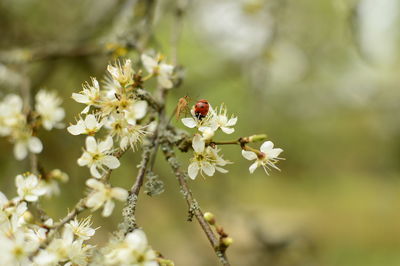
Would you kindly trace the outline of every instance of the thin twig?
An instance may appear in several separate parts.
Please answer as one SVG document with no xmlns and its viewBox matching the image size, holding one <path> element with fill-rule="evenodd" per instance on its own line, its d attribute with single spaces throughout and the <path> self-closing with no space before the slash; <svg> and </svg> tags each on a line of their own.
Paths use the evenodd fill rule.
<svg viewBox="0 0 400 266">
<path fill-rule="evenodd" d="M 190 189 L 185 179 L 186 177 L 186 173 L 182 171 L 174 153 L 172 144 L 164 143 L 162 145 L 162 150 L 165 156 L 165 157 L 174 173 L 177 178 L 190 211 L 196 218 L 202 229 L 206 235 L 212 247 L 220 261 L 223 266 L 229 266 L 230 264 L 224 250 L 220 249 L 219 241 L 213 232 L 210 226 L 204 218 L 203 213 L 200 208 L 197 202 L 194 198 Z"/>
</svg>

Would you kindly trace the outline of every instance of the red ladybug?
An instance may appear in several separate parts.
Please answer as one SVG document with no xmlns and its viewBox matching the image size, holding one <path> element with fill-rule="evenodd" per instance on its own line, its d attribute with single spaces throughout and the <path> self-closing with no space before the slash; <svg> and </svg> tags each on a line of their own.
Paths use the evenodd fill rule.
<svg viewBox="0 0 400 266">
<path fill-rule="evenodd" d="M 198 100 L 196 104 L 195 104 L 193 108 L 194 108 L 195 117 L 196 117 L 201 120 L 202 119 L 208 114 L 209 108 L 209 104 L 207 100 L 203 99 L 199 100 Z"/>
</svg>

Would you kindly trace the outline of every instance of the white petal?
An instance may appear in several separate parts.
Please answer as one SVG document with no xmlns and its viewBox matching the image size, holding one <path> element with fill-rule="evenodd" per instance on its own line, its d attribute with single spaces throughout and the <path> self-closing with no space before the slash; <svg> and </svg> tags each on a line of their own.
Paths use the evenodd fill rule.
<svg viewBox="0 0 400 266">
<path fill-rule="evenodd" d="M 98 170 L 96 165 L 92 165 L 90 168 L 90 172 L 93 177 L 100 179 L 101 177 L 101 175 Z"/>
<path fill-rule="evenodd" d="M 270 141 L 266 141 L 261 145 L 260 150 L 260 151 L 267 154 L 268 153 L 273 149 L 274 144 Z"/>
<path fill-rule="evenodd" d="M 242 153 L 243 157 L 247 159 L 248 160 L 253 160 L 257 159 L 257 156 L 255 152 L 242 150 Z"/>
<path fill-rule="evenodd" d="M 34 202 L 38 200 L 38 196 L 34 195 L 27 195 L 24 197 L 26 201 L 30 202 Z"/>
<path fill-rule="evenodd" d="M 202 166 L 202 169 L 206 175 L 211 176 L 215 173 L 215 168 L 212 164 L 208 162 L 204 162 Z"/>
<path fill-rule="evenodd" d="M 97 124 L 97 120 L 95 116 L 91 114 L 90 114 L 86 116 L 84 123 L 86 126 L 86 128 L 91 129 L 95 129 L 98 123 Z"/>
<path fill-rule="evenodd" d="M 98 147 L 100 152 L 104 152 L 110 150 L 113 146 L 113 140 L 111 136 L 108 136 L 105 140 L 100 142 Z"/>
<path fill-rule="evenodd" d="M 257 161 L 253 163 L 249 168 L 250 173 L 253 173 L 256 169 L 258 166 L 258 161 Z"/>
<path fill-rule="evenodd" d="M 237 117 L 236 117 L 229 119 L 229 120 L 226 125 L 227 126 L 234 126 L 237 122 Z"/>
<path fill-rule="evenodd" d="M 28 153 L 27 148 L 25 144 L 26 143 L 21 142 L 17 142 L 14 146 L 14 156 L 15 156 L 17 160 L 21 160 L 25 158 L 26 157 Z"/>
<path fill-rule="evenodd" d="M 193 118 L 182 118 L 181 120 L 183 124 L 187 127 L 192 128 L 196 127 L 197 123 L 196 122 Z"/>
<path fill-rule="evenodd" d="M 120 148 L 124 150 L 126 149 L 129 143 L 129 138 L 126 136 L 124 137 L 120 140 Z"/>
<path fill-rule="evenodd" d="M 80 166 L 84 166 L 89 164 L 90 162 L 91 164 L 92 159 L 91 155 L 89 153 L 85 152 L 84 152 L 81 157 L 77 160 L 78 165 Z"/>
<path fill-rule="evenodd" d="M 125 189 L 116 187 L 114 188 L 112 188 L 111 192 L 111 196 L 116 199 L 120 201 L 124 201 L 126 200 L 128 196 L 128 192 Z"/>
<path fill-rule="evenodd" d="M 97 152 L 97 143 L 95 138 L 91 136 L 88 136 L 86 139 L 86 147 L 87 151 L 93 153 Z"/>
<path fill-rule="evenodd" d="M 96 193 L 90 194 L 90 195 L 85 203 L 86 206 L 90 208 L 98 209 L 99 208 L 103 205 L 105 198 L 104 199 L 104 194 L 100 192 L 94 192 Z"/>
<path fill-rule="evenodd" d="M 198 163 L 196 162 L 194 162 L 190 164 L 188 168 L 188 174 L 190 178 L 194 180 L 196 177 L 198 173 L 199 169 Z"/>
<path fill-rule="evenodd" d="M 228 170 L 224 169 L 220 167 L 215 167 L 216 170 L 222 173 L 228 173 Z"/>
<path fill-rule="evenodd" d="M 80 120 L 76 125 L 72 125 L 67 128 L 68 132 L 73 135 L 77 135 L 85 133 L 85 129 L 83 121 Z"/>
<path fill-rule="evenodd" d="M 221 127 L 221 129 L 224 133 L 229 134 L 231 134 L 235 131 L 234 130 L 233 128 L 225 127 Z"/>
<path fill-rule="evenodd" d="M 172 81 L 169 79 L 170 78 L 163 75 L 159 75 L 158 78 L 158 83 L 164 88 L 165 88 L 169 89 L 173 87 L 173 85 Z"/>
<path fill-rule="evenodd" d="M 279 148 L 274 148 L 276 149 L 273 149 L 267 154 L 268 158 L 273 159 L 279 156 L 282 151 L 283 153 L 283 150 Z"/>
<path fill-rule="evenodd" d="M 104 184 L 99 181 L 95 179 L 89 179 L 86 181 L 86 185 L 91 188 L 95 190 L 102 190 L 104 188 Z"/>
<path fill-rule="evenodd" d="M 146 115 L 147 107 L 147 102 L 145 101 L 139 101 L 135 103 L 134 102 L 133 109 L 134 110 L 136 119 L 141 119 Z"/>
<path fill-rule="evenodd" d="M 103 217 L 107 217 L 111 215 L 114 208 L 115 204 L 112 200 L 107 200 L 103 208 L 102 215 Z"/>
<path fill-rule="evenodd" d="M 199 134 L 197 134 L 193 137 L 192 142 L 192 146 L 195 152 L 197 153 L 201 153 L 203 152 L 205 147 L 205 143 L 204 141 Z"/>
<path fill-rule="evenodd" d="M 89 102 L 89 99 L 87 95 L 83 95 L 78 93 L 74 93 L 73 92 L 72 97 L 76 102 L 83 103 L 85 103 Z"/>
<path fill-rule="evenodd" d="M 144 66 L 149 73 L 153 73 L 153 69 L 158 65 L 156 60 L 149 56 L 145 54 L 142 54 L 141 57 L 142 62 Z"/>
<path fill-rule="evenodd" d="M 111 169 L 115 169 L 119 167 L 120 166 L 120 162 L 119 161 L 115 156 L 108 155 L 104 157 L 101 162 L 109 168 Z"/>
<path fill-rule="evenodd" d="M 108 72 L 111 74 L 114 79 L 117 79 L 119 76 L 119 72 L 117 67 L 113 67 L 112 65 L 108 65 L 107 68 Z"/>
<path fill-rule="evenodd" d="M 85 114 L 89 112 L 90 108 L 90 105 L 86 106 L 81 112 L 81 113 Z"/>
<path fill-rule="evenodd" d="M 23 186 L 24 186 L 24 177 L 21 175 L 17 175 L 15 181 L 17 188 L 19 188 Z"/>
<path fill-rule="evenodd" d="M 35 137 L 31 137 L 28 142 L 29 150 L 34 153 L 40 153 L 42 151 L 43 147 L 42 143 L 39 138 Z"/>
<path fill-rule="evenodd" d="M 126 241 L 132 249 L 140 253 L 142 253 L 147 247 L 148 243 L 147 238 L 145 234 L 142 230 L 138 229 L 135 230 L 127 235 L 126 236 Z"/>
</svg>

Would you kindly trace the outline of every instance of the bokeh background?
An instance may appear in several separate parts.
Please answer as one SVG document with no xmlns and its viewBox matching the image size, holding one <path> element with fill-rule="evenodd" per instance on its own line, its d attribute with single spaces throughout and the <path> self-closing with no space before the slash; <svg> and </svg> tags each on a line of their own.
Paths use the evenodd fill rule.
<svg viewBox="0 0 400 266">
<path fill-rule="evenodd" d="M 249 162 L 242 158 L 238 147 L 223 147 L 225 157 L 236 163 L 229 166 L 229 174 L 218 174 L 204 180 L 200 178 L 189 183 L 202 208 L 215 214 L 218 221 L 233 238 L 235 242 L 228 252 L 233 265 L 290 265 L 390 266 L 400 265 L 400 124 L 399 120 L 400 80 L 399 70 L 400 62 L 400 0 L 338 0 L 324 1 L 308 0 L 172 1 L 166 0 L 156 3 L 151 37 L 145 48 L 161 52 L 169 58 L 174 51 L 171 47 L 171 37 L 182 27 L 177 51 L 179 62 L 185 69 L 184 83 L 177 89 L 171 91 L 168 101 L 170 113 L 179 98 L 187 95 L 194 99 L 207 98 L 214 106 L 224 102 L 239 118 L 233 138 L 265 132 L 276 145 L 284 149 L 283 157 L 287 159 L 280 163 L 281 172 L 273 171 L 268 177 L 260 168 L 253 176 L 248 173 Z M 29 76 L 33 93 L 43 87 L 57 92 L 64 98 L 63 106 L 67 113 L 65 123 L 73 122 L 82 107 L 71 99 L 71 93 L 80 90 L 81 84 L 92 76 L 100 78 L 104 75 L 106 66 L 118 54 L 138 61 L 137 50 L 119 48 L 110 55 L 99 54 L 55 57 L 23 63 L 31 50 L 58 51 L 66 47 L 103 45 L 109 47 L 122 46 L 126 29 L 149 31 L 141 22 L 141 1 L 59 0 L 2 0 L 0 4 L 0 92 L 2 97 L 8 93 L 19 93 L 18 74 L 23 73 Z M 138 222 L 147 233 L 152 246 L 178 265 L 218 265 L 217 261 L 197 223 L 187 221 L 187 208 L 176 181 L 160 155 L 155 169 L 165 183 L 165 192 L 153 198 L 141 193 L 137 215 Z M 84 183 L 89 176 L 89 169 L 77 166 L 76 161 L 81 154 L 84 137 L 72 136 L 65 129 L 38 133 L 45 147 L 39 158 L 46 169 L 60 168 L 70 175 L 70 181 L 62 186 L 61 194 L 41 204 L 55 220 L 66 214 L 85 192 Z M 15 196 L 14 176 L 29 169 L 28 162 L 14 160 L 12 146 L 6 139 L 0 139 L 0 189 L 9 197 Z M 130 153 L 122 158 L 122 166 L 112 174 L 112 184 L 128 188 L 133 184 L 140 153 Z M 95 226 L 101 226 L 92 242 L 101 247 L 121 220 L 120 205 L 107 220 L 94 213 Z M 182 20 L 177 20 L 176 8 L 183 10 Z M 185 166 L 190 155 L 184 154 L 180 156 Z M 218 135 L 217 138 L 228 140 L 231 136 Z M 179 127 L 184 127 L 179 122 L 173 121 Z"/>
</svg>

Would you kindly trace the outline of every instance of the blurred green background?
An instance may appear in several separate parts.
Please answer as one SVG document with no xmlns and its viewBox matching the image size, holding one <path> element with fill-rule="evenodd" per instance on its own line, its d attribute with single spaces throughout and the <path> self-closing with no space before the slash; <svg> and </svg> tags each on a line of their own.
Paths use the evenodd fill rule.
<svg viewBox="0 0 400 266">
<path fill-rule="evenodd" d="M 400 0 L 322 1 L 310 0 L 166 1 L 156 3 L 153 34 L 146 48 L 153 49 L 171 57 L 171 36 L 180 24 L 183 28 L 178 47 L 179 63 L 186 69 L 182 87 L 171 91 L 168 104 L 171 113 L 179 98 L 188 95 L 193 99 L 206 98 L 214 105 L 226 103 L 228 110 L 239 118 L 235 133 L 231 136 L 216 135 L 217 139 L 228 139 L 265 132 L 276 146 L 284 149 L 284 161 L 279 164 L 282 172 L 272 171 L 268 177 L 260 168 L 252 176 L 248 172 L 249 162 L 242 158 L 239 147 L 223 147 L 224 157 L 236 163 L 229 166 L 229 174 L 218 174 L 205 180 L 199 178 L 189 183 L 203 210 L 213 212 L 235 242 L 228 252 L 233 265 L 298 265 L 383 266 L 400 265 L 400 125 L 399 121 L 400 77 L 398 70 L 400 65 Z M 63 98 L 67 125 L 83 108 L 69 97 L 91 76 L 103 77 L 107 64 L 114 59 L 108 55 L 62 57 L 23 63 L 16 49 L 61 49 L 67 46 L 87 46 L 122 42 L 127 29 L 143 29 L 139 10 L 145 1 L 53 0 L 2 0 L 0 4 L 0 58 L 7 58 L 5 65 L 17 73 L 24 71 L 30 77 L 33 92 L 43 88 L 57 91 Z M 155 169 L 165 183 L 166 191 L 159 196 L 151 197 L 141 193 L 137 213 L 137 220 L 147 233 L 152 246 L 178 265 L 218 265 L 217 261 L 197 223 L 187 223 L 187 208 L 176 181 L 160 155 Z M 70 182 L 61 185 L 61 195 L 41 204 L 56 219 L 66 214 L 85 192 L 84 183 L 89 176 L 89 169 L 77 166 L 76 161 L 81 154 L 84 136 L 72 136 L 65 129 L 39 133 L 45 149 L 38 157 L 46 169 L 59 168 L 69 174 Z M 0 189 L 10 197 L 15 196 L 14 176 L 29 169 L 28 161 L 17 162 L 12 155 L 12 145 L 3 138 L 0 142 Z M 140 153 L 130 153 L 122 158 L 122 166 L 113 173 L 111 183 L 128 189 L 133 184 Z M 92 242 L 101 246 L 120 221 L 121 202 L 111 218 L 105 219 L 94 213 L 95 226 L 101 226 Z M 1 94 L 19 93 L 18 83 L 14 84 L 0 71 Z M 176 21 L 176 6 L 184 10 L 181 23 Z M 138 61 L 138 53 L 132 49 L 126 56 Z M 118 20 L 130 14 L 134 16 L 125 25 Z M 181 156 L 185 167 L 190 153 Z M 133 2 L 131 10 L 123 5 Z"/>
</svg>

